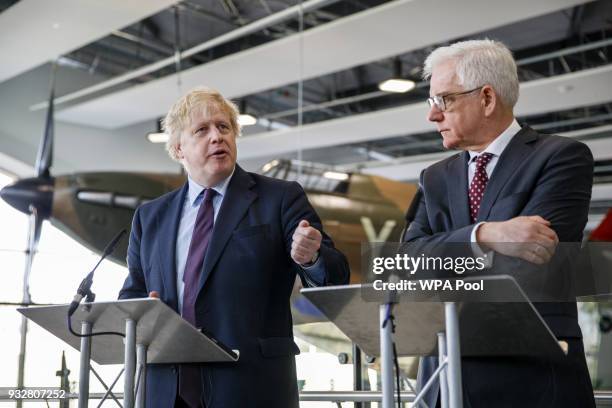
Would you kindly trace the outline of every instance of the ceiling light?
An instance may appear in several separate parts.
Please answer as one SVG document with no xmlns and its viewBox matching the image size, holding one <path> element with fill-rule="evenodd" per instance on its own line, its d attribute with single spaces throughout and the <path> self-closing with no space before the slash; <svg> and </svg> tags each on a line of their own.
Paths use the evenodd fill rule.
<svg viewBox="0 0 612 408">
<path fill-rule="evenodd" d="M 279 161 L 275 159 L 265 164 L 264 165 L 262 168 L 262 173 L 266 173 L 278 165 L 279 165 L 280 162 Z"/>
<path fill-rule="evenodd" d="M 378 86 L 380 90 L 385 92 L 404 93 L 409 91 L 415 88 L 415 82 L 411 80 L 403 79 L 392 78 L 381 82 Z"/>
<path fill-rule="evenodd" d="M 257 118 L 249 114 L 242 114 L 240 115 L 239 116 L 238 121 L 241 126 L 248 126 L 253 125 L 257 123 Z"/>
<path fill-rule="evenodd" d="M 169 135 L 163 132 L 163 128 L 162 124 L 163 118 L 158 118 L 156 121 L 156 130 L 151 132 L 147 134 L 147 139 L 152 143 L 166 143 L 169 139 Z"/>
<path fill-rule="evenodd" d="M 350 176 L 346 173 L 343 173 L 331 171 L 327 171 L 322 175 L 325 177 L 331 179 L 343 181 L 347 180 Z"/>
<path fill-rule="evenodd" d="M 169 139 L 169 135 L 165 133 L 153 132 L 148 134 L 147 135 L 147 139 L 152 143 L 166 143 Z"/>
</svg>

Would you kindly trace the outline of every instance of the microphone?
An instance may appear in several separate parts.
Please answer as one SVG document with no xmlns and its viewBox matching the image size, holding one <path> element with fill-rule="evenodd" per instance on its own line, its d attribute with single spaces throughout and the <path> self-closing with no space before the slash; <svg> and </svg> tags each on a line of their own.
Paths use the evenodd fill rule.
<svg viewBox="0 0 612 408">
<path fill-rule="evenodd" d="M 118 244 L 122 239 L 127 232 L 125 229 L 122 229 L 113 239 L 107 246 L 104 251 L 102 257 L 96 266 L 97 267 L 101 261 L 114 252 L 115 249 Z"/>
<path fill-rule="evenodd" d="M 419 187 L 416 192 L 406 213 L 405 216 L 406 225 L 409 226 L 415 218 L 420 204 L 420 202 L 423 196 L 423 190 Z"/>
<path fill-rule="evenodd" d="M 420 202 L 423 196 L 423 192 L 419 184 L 419 186 L 417 190 L 405 215 L 405 220 L 406 222 L 403 230 L 400 236 L 400 239 L 403 243 L 406 232 L 415 218 L 420 205 Z"/>
<path fill-rule="evenodd" d="M 88 275 L 83 279 L 78 288 L 77 292 L 70 305 L 68 312 L 69 317 L 73 315 L 81 301 L 86 295 L 92 299 L 96 296 L 91 292 L 91 288 L 93 281 L 93 276 L 95 271 L 102 261 L 108 256 L 113 253 L 116 247 L 126 233 L 126 229 L 122 229 L 109 243 L 104 250 L 100 259 Z"/>
</svg>

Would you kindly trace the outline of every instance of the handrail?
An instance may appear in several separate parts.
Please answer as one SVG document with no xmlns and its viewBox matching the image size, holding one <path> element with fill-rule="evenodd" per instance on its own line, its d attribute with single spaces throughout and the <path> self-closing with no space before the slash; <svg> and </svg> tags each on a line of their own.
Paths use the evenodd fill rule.
<svg viewBox="0 0 612 408">
<path fill-rule="evenodd" d="M 380 402 L 383 394 L 379 391 L 302 391 L 299 395 L 299 401 L 308 402 Z M 595 401 L 598 407 L 612 407 L 612 390 L 608 391 L 594 391 Z M 404 390 L 401 394 L 401 402 L 410 402 L 414 400 L 415 394 Z M 8 388 L 3 386 L 0 390 L 0 401 L 15 401 L 9 397 Z M 90 393 L 90 399 L 102 399 L 105 393 Z M 71 393 L 67 394 L 67 399 L 78 399 L 78 393 Z M 114 393 L 118 399 L 123 399 L 123 393 Z"/>
</svg>

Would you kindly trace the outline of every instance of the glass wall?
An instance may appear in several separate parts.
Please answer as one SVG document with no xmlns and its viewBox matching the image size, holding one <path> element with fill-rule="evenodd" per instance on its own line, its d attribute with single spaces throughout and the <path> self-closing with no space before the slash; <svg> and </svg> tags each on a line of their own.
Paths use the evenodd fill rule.
<svg viewBox="0 0 612 408">
<path fill-rule="evenodd" d="M 0 295 L 0 387 L 15 387 L 17 383 L 20 344 L 21 316 L 16 310 L 22 299 L 23 278 L 28 224 L 27 217 L 0 200 Z M 100 258 L 45 221 L 43 225 L 39 248 L 34 260 L 30 281 L 31 302 L 39 304 L 58 304 L 70 302 L 80 282 Z M 26 387 L 60 387 L 60 378 L 55 374 L 61 367 L 62 352 L 65 351 L 67 365 L 70 372 L 71 389 L 77 390 L 79 358 L 78 352 L 35 324 L 28 325 L 24 383 Z M 92 289 L 96 294 L 96 300 L 115 300 L 126 274 L 126 268 L 105 260 L 98 268 Z M 94 363 L 94 368 L 107 383 L 111 383 L 121 366 L 99 366 Z M 90 384 L 91 392 L 103 392 L 103 388 L 92 374 Z M 0 188 L 13 181 L 8 176 L 0 174 Z M 24 407 L 48 407 L 45 402 L 27 402 Z M 0 402 L 0 407 L 15 407 L 14 402 Z M 122 391 L 123 383 L 120 379 L 114 389 Z M 103 406 L 117 406 L 112 402 Z M 51 405 L 57 406 L 57 401 Z"/>
</svg>

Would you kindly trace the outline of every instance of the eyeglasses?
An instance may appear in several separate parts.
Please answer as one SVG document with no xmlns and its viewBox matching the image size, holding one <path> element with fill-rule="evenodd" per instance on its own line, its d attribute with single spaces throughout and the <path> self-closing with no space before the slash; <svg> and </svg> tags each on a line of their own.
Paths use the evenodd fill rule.
<svg viewBox="0 0 612 408">
<path fill-rule="evenodd" d="M 467 91 L 452 93 L 444 95 L 436 95 L 428 98 L 427 100 L 431 109 L 434 105 L 441 111 L 445 111 L 447 107 L 446 104 L 446 98 L 450 97 L 454 97 L 462 95 L 466 95 L 475 91 L 479 90 L 483 88 L 483 86 L 481 86 Z"/>
</svg>

